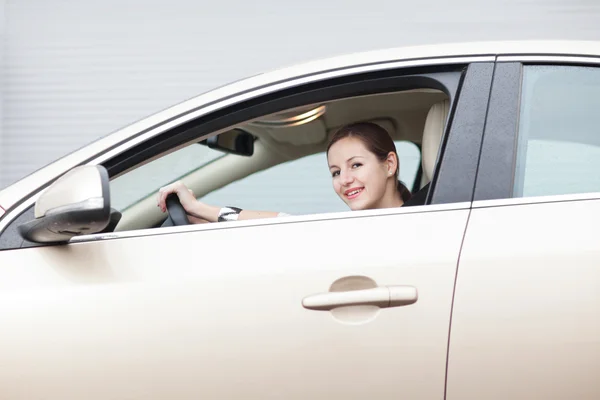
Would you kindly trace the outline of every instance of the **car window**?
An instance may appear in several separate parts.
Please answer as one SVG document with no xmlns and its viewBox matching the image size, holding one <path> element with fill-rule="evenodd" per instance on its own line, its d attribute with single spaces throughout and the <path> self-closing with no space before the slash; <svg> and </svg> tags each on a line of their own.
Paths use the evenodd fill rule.
<svg viewBox="0 0 600 400">
<path fill-rule="evenodd" d="M 600 191 L 600 69 L 591 67 L 551 66 L 525 66 L 523 79 L 513 197 L 519 197 L 596 192 Z"/>
<path fill-rule="evenodd" d="M 181 176 L 187 174 L 223 156 L 224 153 L 200 144 L 193 144 L 162 157 L 111 180 L 110 187 L 111 207 L 121 211 L 150 194 L 157 192 L 159 188 L 170 182 L 177 180 Z"/>
<path fill-rule="evenodd" d="M 344 211 L 348 211 L 347 207 L 333 190 L 325 153 L 323 152 L 275 166 L 232 183 L 199 199 L 208 204 L 231 205 L 247 209 L 284 212 L 296 215 Z M 420 150 L 414 143 L 406 141 L 396 141 L 396 145 L 400 163 L 400 178 L 410 189 L 414 183 L 421 160 Z"/>
</svg>

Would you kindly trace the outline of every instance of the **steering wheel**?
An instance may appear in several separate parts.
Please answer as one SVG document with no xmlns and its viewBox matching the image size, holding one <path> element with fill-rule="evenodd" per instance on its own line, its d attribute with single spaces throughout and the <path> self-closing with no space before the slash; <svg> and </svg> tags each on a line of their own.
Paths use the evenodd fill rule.
<svg viewBox="0 0 600 400">
<path fill-rule="evenodd" d="M 187 214 L 178 197 L 176 193 L 170 193 L 166 198 L 166 205 L 168 213 L 168 216 L 164 223 L 160 226 L 175 226 L 188 225 L 189 221 L 187 217 Z"/>
</svg>

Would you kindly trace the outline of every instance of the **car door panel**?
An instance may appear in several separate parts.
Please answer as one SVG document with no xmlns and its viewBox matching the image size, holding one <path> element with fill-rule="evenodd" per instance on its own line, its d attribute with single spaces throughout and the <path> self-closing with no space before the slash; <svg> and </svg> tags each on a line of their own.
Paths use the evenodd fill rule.
<svg viewBox="0 0 600 400">
<path fill-rule="evenodd" d="M 242 221 L 228 225 L 167 228 L 160 233 L 145 231 L 130 232 L 131 237 L 116 239 L 101 238 L 67 245 L 0 252 L 0 324 L 0 352 L 4 357 L 0 372 L 0 387 L 6 398 L 188 398 L 336 398 L 361 399 L 367 397 L 440 399 L 444 392 L 447 344 L 451 303 L 458 255 L 469 211 L 460 205 L 427 212 L 418 207 L 366 216 L 343 214 L 335 218 L 309 218 L 287 217 L 274 223 Z M 302 298 L 327 291 L 339 278 L 367 276 L 379 285 L 410 285 L 418 289 L 418 301 L 413 304 L 395 308 L 352 307 L 331 312 L 303 309 Z"/>
<path fill-rule="evenodd" d="M 540 203 L 477 208 L 472 211 L 460 261 L 453 311 L 449 359 L 447 399 L 547 399 L 572 398 L 587 399 L 600 398 L 600 386 L 597 382 L 597 372 L 600 368 L 600 263 L 600 235 L 594 215 L 600 215 L 600 198 L 592 200 Z"/>
</svg>

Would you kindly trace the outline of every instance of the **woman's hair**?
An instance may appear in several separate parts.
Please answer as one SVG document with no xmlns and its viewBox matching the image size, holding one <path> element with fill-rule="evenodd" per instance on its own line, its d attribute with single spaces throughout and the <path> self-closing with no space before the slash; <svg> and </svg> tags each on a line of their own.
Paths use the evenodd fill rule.
<svg viewBox="0 0 600 400">
<path fill-rule="evenodd" d="M 386 160 L 390 151 L 396 155 L 397 163 L 397 167 L 395 172 L 395 176 L 397 181 L 397 189 L 403 202 L 407 202 L 412 196 L 410 191 L 399 179 L 399 160 L 394 142 L 389 134 L 384 128 L 377 124 L 368 122 L 360 122 L 344 126 L 334 133 L 327 147 L 327 154 L 333 144 L 344 138 L 353 137 L 361 140 L 368 150 L 372 153 L 382 162 Z"/>
</svg>

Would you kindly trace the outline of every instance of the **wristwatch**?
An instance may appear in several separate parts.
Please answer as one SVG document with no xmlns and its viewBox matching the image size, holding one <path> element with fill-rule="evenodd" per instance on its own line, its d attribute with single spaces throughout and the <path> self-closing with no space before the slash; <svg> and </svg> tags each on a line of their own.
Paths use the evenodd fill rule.
<svg viewBox="0 0 600 400">
<path fill-rule="evenodd" d="M 218 217 L 218 222 L 230 221 L 234 221 L 238 220 L 239 214 L 242 210 L 242 209 L 235 207 L 224 207 L 219 210 Z"/>
</svg>

